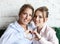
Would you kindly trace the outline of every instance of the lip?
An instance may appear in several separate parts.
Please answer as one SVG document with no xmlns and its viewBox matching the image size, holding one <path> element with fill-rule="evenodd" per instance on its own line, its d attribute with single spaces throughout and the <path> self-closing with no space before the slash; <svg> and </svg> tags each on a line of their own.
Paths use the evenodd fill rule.
<svg viewBox="0 0 60 44">
<path fill-rule="evenodd" d="M 24 20 L 24 22 L 28 22 L 28 20 Z"/>
<path fill-rule="evenodd" d="M 31 21 L 28 19 L 24 19 L 24 21 L 29 22 L 27 21 Z"/>
<path fill-rule="evenodd" d="M 30 21 L 28 20 L 24 20 L 25 23 L 28 23 Z"/>
<path fill-rule="evenodd" d="M 39 22 L 35 21 L 36 24 Z"/>
</svg>

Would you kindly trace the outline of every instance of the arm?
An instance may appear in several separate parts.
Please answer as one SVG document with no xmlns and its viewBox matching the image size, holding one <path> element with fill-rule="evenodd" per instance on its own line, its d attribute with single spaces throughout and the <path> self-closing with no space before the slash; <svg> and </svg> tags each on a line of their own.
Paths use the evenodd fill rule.
<svg viewBox="0 0 60 44">
<path fill-rule="evenodd" d="M 38 38 L 40 43 L 43 44 L 58 44 L 58 40 L 56 36 L 56 33 L 54 32 L 53 31 L 48 34 L 49 38 L 49 40 L 47 40 L 43 37 L 39 36 L 41 35 L 39 34 L 35 31 L 36 34 Z"/>
<path fill-rule="evenodd" d="M 42 38 L 38 41 L 42 44 L 58 44 L 58 40 L 55 34 L 53 34 L 50 39 L 51 40 L 47 40 L 43 37 L 40 37 Z"/>
</svg>

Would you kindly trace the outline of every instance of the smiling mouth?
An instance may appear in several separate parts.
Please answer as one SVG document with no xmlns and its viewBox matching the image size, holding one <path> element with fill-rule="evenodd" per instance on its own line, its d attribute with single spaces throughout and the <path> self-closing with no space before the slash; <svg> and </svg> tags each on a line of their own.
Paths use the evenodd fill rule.
<svg viewBox="0 0 60 44">
<path fill-rule="evenodd" d="M 26 22 L 29 20 L 24 20 Z"/>
<path fill-rule="evenodd" d="M 29 20 L 25 19 L 24 20 L 25 22 L 29 22 Z"/>
<path fill-rule="evenodd" d="M 35 21 L 36 25 L 38 22 Z"/>
</svg>

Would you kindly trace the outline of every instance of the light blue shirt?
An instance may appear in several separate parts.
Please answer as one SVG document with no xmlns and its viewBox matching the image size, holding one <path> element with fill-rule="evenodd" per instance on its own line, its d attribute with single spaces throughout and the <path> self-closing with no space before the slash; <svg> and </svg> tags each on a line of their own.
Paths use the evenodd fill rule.
<svg viewBox="0 0 60 44">
<path fill-rule="evenodd" d="M 10 24 L 5 32 L 2 36 L 0 40 L 0 44 L 32 44 L 32 40 L 30 40 L 26 38 L 25 39 L 24 33 L 25 35 L 24 30 L 24 28 L 20 25 L 19 25 L 17 21 L 15 22 Z M 30 34 L 29 37 L 32 37 L 32 34 Z"/>
</svg>

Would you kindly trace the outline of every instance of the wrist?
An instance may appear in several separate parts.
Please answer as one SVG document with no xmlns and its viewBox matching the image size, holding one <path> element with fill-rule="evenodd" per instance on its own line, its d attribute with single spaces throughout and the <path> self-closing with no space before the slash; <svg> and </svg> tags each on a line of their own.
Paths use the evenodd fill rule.
<svg viewBox="0 0 60 44">
<path fill-rule="evenodd" d="M 41 40 L 41 36 L 40 38 L 37 39 L 40 40 Z"/>
</svg>

